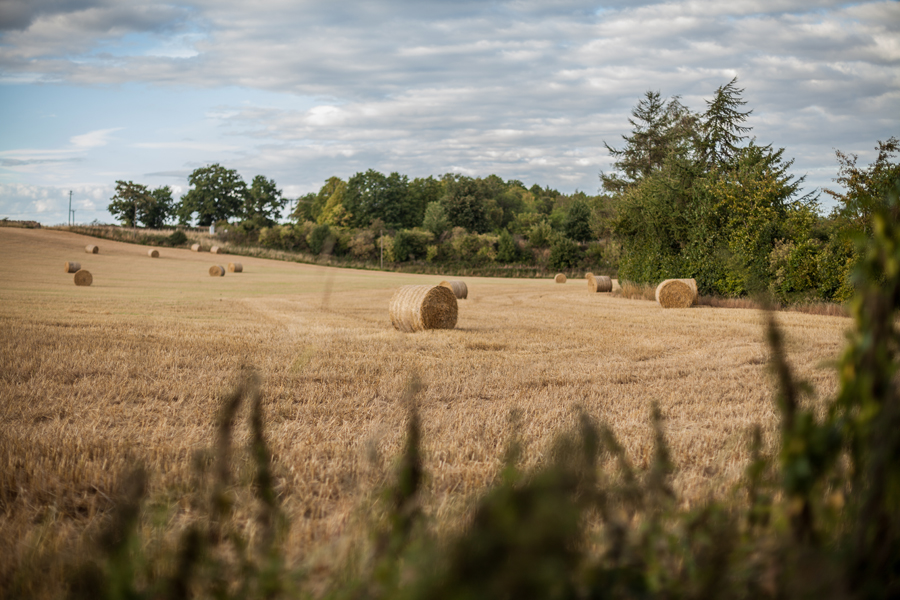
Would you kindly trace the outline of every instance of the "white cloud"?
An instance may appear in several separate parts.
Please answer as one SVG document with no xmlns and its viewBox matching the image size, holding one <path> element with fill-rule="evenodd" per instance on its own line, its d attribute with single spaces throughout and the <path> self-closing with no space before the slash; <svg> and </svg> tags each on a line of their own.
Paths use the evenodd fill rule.
<svg viewBox="0 0 900 600">
<path fill-rule="evenodd" d="M 83 134 L 74 136 L 70 138 L 70 143 L 77 149 L 88 149 L 108 145 L 111 134 L 122 129 L 121 127 L 97 130 Z"/>
</svg>

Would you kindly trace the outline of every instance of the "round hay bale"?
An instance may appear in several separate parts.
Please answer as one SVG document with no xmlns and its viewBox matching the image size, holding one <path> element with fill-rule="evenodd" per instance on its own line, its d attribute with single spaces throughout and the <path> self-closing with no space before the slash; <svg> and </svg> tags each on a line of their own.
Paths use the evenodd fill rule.
<svg viewBox="0 0 900 600">
<path fill-rule="evenodd" d="M 438 285 L 451 289 L 453 292 L 457 299 L 467 299 L 467 286 L 465 282 L 457 280 L 445 280 Z"/>
<path fill-rule="evenodd" d="M 65 273 L 74 273 L 81 269 L 80 263 L 76 262 L 65 262 Z"/>
<path fill-rule="evenodd" d="M 435 329 L 451 329 L 455 327 L 458 316 L 458 306 L 456 296 L 450 288 L 442 286 L 416 285 L 408 285 L 400 287 L 390 301 L 390 317 L 393 327 L 404 332 L 412 332 Z"/>
<path fill-rule="evenodd" d="M 159 256 L 159 251 L 155 249 L 152 249 L 148 250 L 148 256 L 152 258 L 158 258 Z"/>
<path fill-rule="evenodd" d="M 585 279 L 588 280 L 592 278 L 594 276 L 593 273 L 589 272 L 588 271 L 585 275 Z"/>
<path fill-rule="evenodd" d="M 202 251 L 201 250 L 201 244 L 197 243 L 191 245 L 191 251 L 198 252 Z"/>
<path fill-rule="evenodd" d="M 241 263 L 235 263 L 233 262 L 228 264 L 228 271 L 230 272 L 237 273 L 241 273 L 243 269 Z"/>
<path fill-rule="evenodd" d="M 612 292 L 612 279 L 608 276 L 592 276 L 588 281 L 588 286 L 590 291 L 596 293 Z"/>
<path fill-rule="evenodd" d="M 697 297 L 697 288 L 695 279 L 669 279 L 660 283 L 656 290 L 655 297 L 660 306 L 664 308 L 688 308 L 693 305 Z"/>
<path fill-rule="evenodd" d="M 87 245 L 85 248 L 86 253 L 93 254 L 98 254 L 99 250 L 98 246 L 94 245 Z"/>
<path fill-rule="evenodd" d="M 209 276 L 225 276 L 225 270 L 223 266 L 219 265 L 214 265 L 209 268 Z"/>
<path fill-rule="evenodd" d="M 567 279 L 565 275 L 565 274 L 560 273 L 555 276 L 554 281 L 557 283 L 566 283 Z"/>
<path fill-rule="evenodd" d="M 74 281 L 76 286 L 88 286 L 92 285 L 93 278 L 90 272 L 84 269 L 80 269 L 75 273 L 74 277 Z"/>
<path fill-rule="evenodd" d="M 221 254 L 223 253 L 220 247 L 218 246 L 214 246 L 210 249 L 210 253 L 215 254 Z"/>
</svg>

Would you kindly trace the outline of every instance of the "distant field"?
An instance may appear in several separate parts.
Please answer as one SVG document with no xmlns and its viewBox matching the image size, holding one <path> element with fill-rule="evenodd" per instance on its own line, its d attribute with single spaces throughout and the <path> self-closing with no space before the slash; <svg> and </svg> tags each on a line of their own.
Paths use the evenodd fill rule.
<svg viewBox="0 0 900 600">
<path fill-rule="evenodd" d="M 689 503 L 731 492 L 747 463 L 748 428 L 761 423 L 770 448 L 777 436 L 761 313 L 757 311 L 707 308 L 664 310 L 651 302 L 588 293 L 584 281 L 569 281 L 466 278 L 470 298 L 460 302 L 458 329 L 406 335 L 391 329 L 387 302 L 398 285 L 440 282 L 440 277 L 348 270 L 162 248 L 158 260 L 147 257 L 146 248 L 55 231 L 0 228 L 0 564 L 14 565 L 50 524 L 62 546 L 107 510 L 117 477 L 130 465 L 140 461 L 152 471 L 151 495 L 171 497 L 180 518 L 190 518 L 176 491 L 193 485 L 192 456 L 211 445 L 218 401 L 246 366 L 259 371 L 279 490 L 291 521 L 290 543 L 296 559 L 330 546 L 357 527 L 355 519 L 400 448 L 406 413 L 399 399 L 411 374 L 418 373 L 427 386 L 419 398 L 428 484 L 426 508 L 452 527 L 469 501 L 495 479 L 509 433 L 509 412 L 518 408 L 527 466 L 539 462 L 553 437 L 574 425 L 577 406 L 611 425 L 636 465 L 646 465 L 651 447 L 649 411 L 652 401 L 660 403 L 678 472 L 674 486 Z M 792 366 L 824 397 L 836 389 L 833 363 L 842 347 L 849 319 L 779 312 Z M 78 261 L 94 275 L 93 286 L 79 289 L 62 269 L 64 261 Z M 245 272 L 212 278 L 208 267 L 240 261 Z M 89 242 L 101 247 L 97 256 L 83 252 Z"/>
</svg>

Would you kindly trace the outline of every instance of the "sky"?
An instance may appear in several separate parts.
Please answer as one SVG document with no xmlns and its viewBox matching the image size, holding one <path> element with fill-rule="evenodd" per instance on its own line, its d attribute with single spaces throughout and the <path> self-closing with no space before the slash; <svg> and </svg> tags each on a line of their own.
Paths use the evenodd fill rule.
<svg viewBox="0 0 900 600">
<path fill-rule="evenodd" d="M 331 175 L 345 179 L 368 168 L 418 177 L 448 173 L 500 177 L 570 192 L 599 193 L 599 172 L 612 170 L 604 141 L 616 148 L 630 131 L 629 114 L 646 91 L 657 91 L 699 113 L 718 88 L 737 76 L 757 143 L 783 148 L 806 192 L 836 187 L 836 149 L 858 155 L 861 166 L 874 160 L 877 141 L 900 135 L 900 1 L 853 2 L 786 0 L 651 2 L 559 0 L 439 1 L 174 0 L 170 2 L 98 0 L 0 0 L 0 218 L 35 220 L 47 225 L 67 222 L 70 191 L 76 222 L 115 222 L 106 209 L 118 179 L 173 188 L 176 198 L 188 190 L 188 174 L 213 162 L 238 171 L 248 184 L 258 174 L 270 177 L 289 199 L 318 190 Z"/>
</svg>

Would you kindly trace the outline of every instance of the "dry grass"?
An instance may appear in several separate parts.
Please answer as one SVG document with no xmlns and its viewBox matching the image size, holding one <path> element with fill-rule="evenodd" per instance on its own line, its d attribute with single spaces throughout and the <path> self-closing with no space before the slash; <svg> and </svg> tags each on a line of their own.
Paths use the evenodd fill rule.
<svg viewBox="0 0 900 600">
<path fill-rule="evenodd" d="M 678 473 L 674 485 L 687 503 L 729 493 L 747 465 L 748 429 L 759 422 L 770 448 L 778 435 L 761 313 L 704 307 L 675 312 L 625 297 L 584 293 L 580 286 L 557 286 L 551 280 L 475 279 L 479 294 L 459 307 L 458 328 L 406 335 L 393 329 L 388 318 L 388 300 L 399 285 L 430 283 L 434 277 L 337 269 L 247 257 L 242 277 L 208 277 L 206 255 L 173 248 L 155 261 L 146 261 L 146 248 L 110 241 L 89 263 L 97 283 L 77 290 L 57 265 L 92 239 L 67 232 L 0 228 L 0 361 L 0 568 L 0 583 L 38 551 L 52 552 L 73 546 L 109 508 L 117 475 L 137 461 L 151 471 L 150 497 L 170 505 L 172 525 L 192 518 L 181 493 L 194 487 L 193 457 L 211 445 L 218 399 L 245 365 L 260 372 L 277 486 L 291 522 L 288 561 L 326 560 L 361 528 L 359 517 L 402 442 L 406 411 L 400 400 L 410 375 L 418 372 L 426 386 L 420 397 L 428 510 L 445 527 L 458 527 L 468 502 L 496 480 L 509 432 L 509 411 L 519 410 L 525 468 L 541 462 L 553 436 L 573 425 L 577 406 L 611 425 L 636 465 L 646 465 L 651 457 L 650 403 L 659 402 Z M 828 362 L 838 357 L 849 321 L 796 313 L 779 313 L 793 367 L 823 395 L 835 392 L 836 377 Z M 608 323 L 609 343 L 597 343 L 596 327 Z"/>
</svg>

